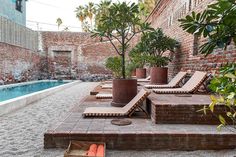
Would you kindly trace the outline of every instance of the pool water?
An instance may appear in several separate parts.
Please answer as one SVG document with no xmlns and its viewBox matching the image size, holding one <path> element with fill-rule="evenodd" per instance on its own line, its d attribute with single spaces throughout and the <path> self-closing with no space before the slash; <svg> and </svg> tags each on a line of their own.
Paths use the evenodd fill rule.
<svg viewBox="0 0 236 157">
<path fill-rule="evenodd" d="M 46 89 L 54 87 L 67 83 L 68 82 L 58 81 L 49 81 L 47 82 L 38 82 L 30 84 L 15 86 L 16 87 L 11 87 L 0 89 L 0 102 L 3 101 L 7 100 L 21 96 L 23 96 L 32 93 L 40 91 Z"/>
</svg>

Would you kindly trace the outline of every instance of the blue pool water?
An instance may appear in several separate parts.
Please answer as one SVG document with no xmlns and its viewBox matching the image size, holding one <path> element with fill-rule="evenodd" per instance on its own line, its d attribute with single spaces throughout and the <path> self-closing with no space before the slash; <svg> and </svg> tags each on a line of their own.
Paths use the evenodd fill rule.
<svg viewBox="0 0 236 157">
<path fill-rule="evenodd" d="M 0 102 L 3 101 L 7 100 L 21 96 L 26 95 L 31 93 L 40 91 L 46 89 L 61 85 L 66 83 L 67 82 L 59 81 L 51 81 L 53 82 L 47 81 L 49 82 L 38 82 L 30 84 L 22 85 L 8 88 L 0 89 Z"/>
</svg>

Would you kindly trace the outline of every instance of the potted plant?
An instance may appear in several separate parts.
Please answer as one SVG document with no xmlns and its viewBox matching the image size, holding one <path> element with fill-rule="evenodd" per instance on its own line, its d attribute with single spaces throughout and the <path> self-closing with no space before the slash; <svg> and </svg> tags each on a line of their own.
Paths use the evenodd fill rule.
<svg viewBox="0 0 236 157">
<path fill-rule="evenodd" d="M 107 10 L 106 14 L 102 14 L 99 20 L 97 27 L 93 32 L 93 37 L 101 37 L 101 40 L 105 38 L 110 42 L 121 59 L 121 77 L 113 79 L 113 88 L 112 92 L 113 96 L 112 106 L 124 106 L 136 95 L 137 91 L 137 80 L 133 79 L 127 78 L 126 73 L 126 63 L 125 65 L 126 54 L 129 47 L 129 43 L 134 36 L 138 33 L 140 33 L 149 28 L 149 24 L 140 22 L 142 20 L 138 17 L 140 9 L 135 3 L 120 2 L 116 3 L 113 3 Z"/>
<path fill-rule="evenodd" d="M 165 54 L 166 51 L 168 51 L 172 54 L 177 45 L 178 47 L 178 42 L 175 40 L 165 35 L 162 30 L 158 28 L 158 29 L 146 33 L 145 32 L 141 38 L 141 42 L 144 47 L 145 47 L 143 52 L 149 55 L 146 58 L 151 68 L 150 74 L 151 78 L 151 84 L 166 84 L 167 82 L 168 68 L 166 67 L 170 61 L 170 57 Z"/>
<path fill-rule="evenodd" d="M 130 51 L 129 55 L 131 62 L 135 65 L 136 69 L 136 78 L 146 78 L 146 68 L 145 70 L 144 66 L 146 63 L 147 59 L 147 55 L 145 53 L 141 53 L 143 50 L 141 43 L 139 43 Z"/>
</svg>

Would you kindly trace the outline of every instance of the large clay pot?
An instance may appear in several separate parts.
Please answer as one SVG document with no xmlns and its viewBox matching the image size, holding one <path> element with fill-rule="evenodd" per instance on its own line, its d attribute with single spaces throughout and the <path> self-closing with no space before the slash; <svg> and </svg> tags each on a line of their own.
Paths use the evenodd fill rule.
<svg viewBox="0 0 236 157">
<path fill-rule="evenodd" d="M 136 68 L 136 78 L 146 78 L 146 69 L 144 68 Z"/>
<path fill-rule="evenodd" d="M 122 107 L 126 105 L 129 102 L 136 96 L 137 92 L 137 80 L 135 79 L 114 79 L 113 81 L 112 92 L 113 96 L 113 100 L 111 104 L 113 106 L 118 107 Z"/>
<path fill-rule="evenodd" d="M 136 76 L 136 69 L 133 70 L 131 75 L 134 76 Z"/>
<path fill-rule="evenodd" d="M 168 78 L 167 80 L 168 76 L 168 68 L 162 67 L 153 67 L 152 66 L 150 75 L 151 77 L 151 84 L 167 84 Z"/>
</svg>

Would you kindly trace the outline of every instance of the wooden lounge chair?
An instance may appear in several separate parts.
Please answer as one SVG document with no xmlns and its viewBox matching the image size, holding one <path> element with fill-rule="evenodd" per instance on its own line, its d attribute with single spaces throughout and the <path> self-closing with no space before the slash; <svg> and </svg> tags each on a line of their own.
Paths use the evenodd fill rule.
<svg viewBox="0 0 236 157">
<path fill-rule="evenodd" d="M 101 85 L 102 89 L 112 89 L 112 84 L 103 84 L 105 85 Z"/>
<path fill-rule="evenodd" d="M 148 89 L 155 88 L 174 88 L 178 86 L 182 79 L 186 76 L 187 72 L 179 72 L 168 84 L 162 85 L 144 85 L 145 88 L 150 88 Z"/>
<path fill-rule="evenodd" d="M 96 93 L 96 98 L 99 99 L 112 99 L 112 94 L 110 93 L 98 93 L 97 95 Z"/>
<path fill-rule="evenodd" d="M 151 78 L 150 74 L 149 76 L 144 79 L 137 79 L 138 82 L 149 82 Z"/>
<path fill-rule="evenodd" d="M 144 89 L 141 89 L 139 93 L 125 106 L 121 108 L 117 107 L 92 107 L 86 108 L 84 112 L 83 111 L 83 116 L 86 117 L 106 117 L 114 117 L 127 116 L 131 117 L 131 115 L 136 111 L 134 110 L 138 109 L 143 112 L 148 116 L 147 112 L 141 107 L 141 106 L 143 102 L 151 92 L 148 91 Z"/>
<path fill-rule="evenodd" d="M 102 89 L 112 89 L 112 82 L 104 84 L 101 84 Z M 149 82 L 150 80 L 150 76 L 146 77 L 148 78 L 142 79 L 137 79 L 138 82 Z"/>
<path fill-rule="evenodd" d="M 186 94 L 195 93 L 206 79 L 207 78 L 207 74 L 206 72 L 196 71 L 188 81 L 180 88 L 170 88 L 158 89 L 154 89 L 152 90 L 156 93 L 175 94 Z"/>
</svg>

